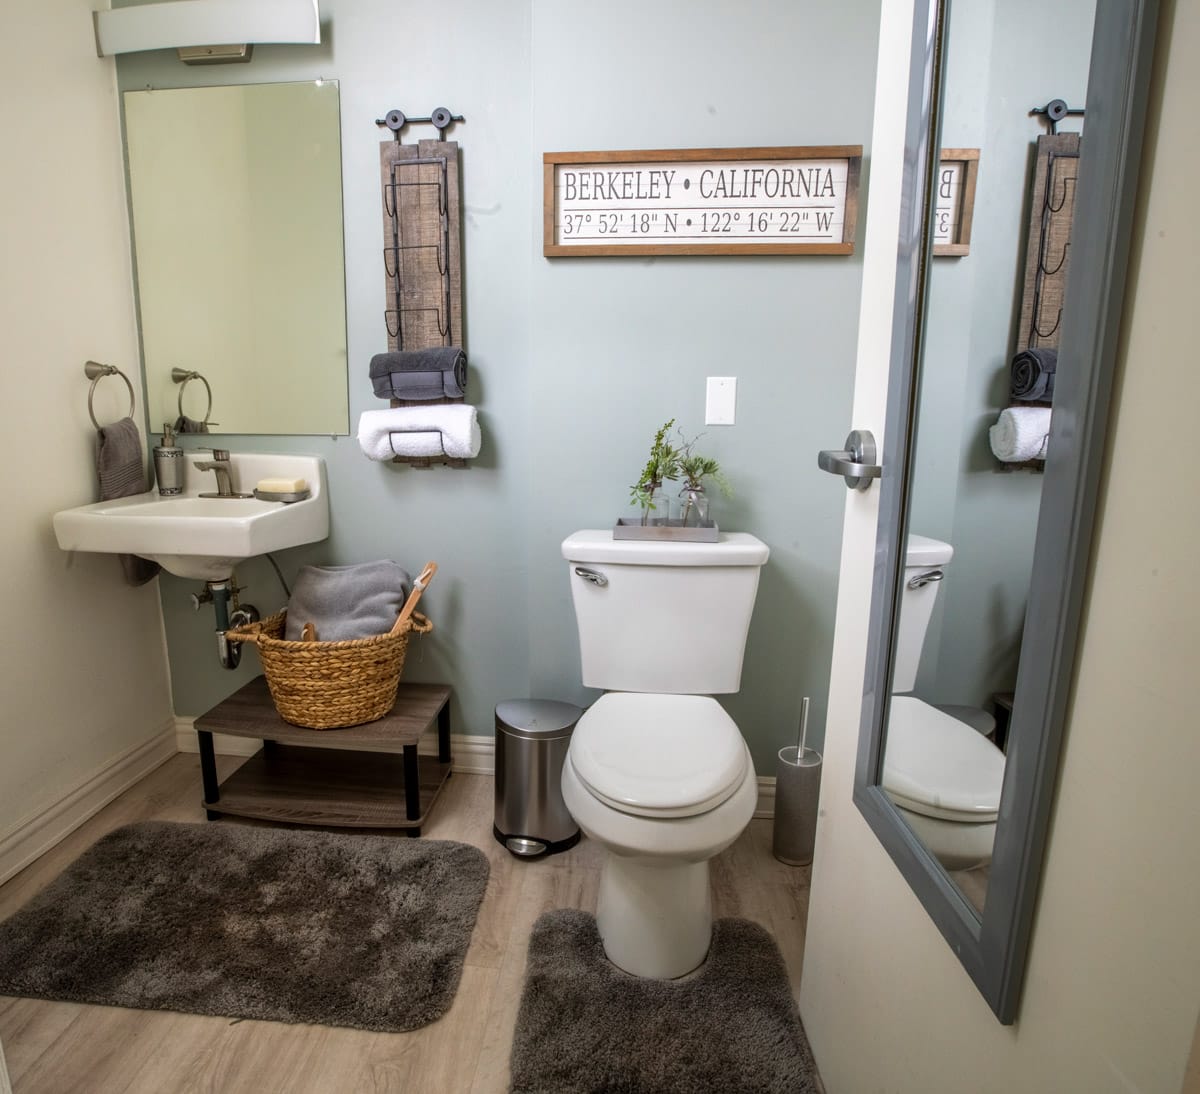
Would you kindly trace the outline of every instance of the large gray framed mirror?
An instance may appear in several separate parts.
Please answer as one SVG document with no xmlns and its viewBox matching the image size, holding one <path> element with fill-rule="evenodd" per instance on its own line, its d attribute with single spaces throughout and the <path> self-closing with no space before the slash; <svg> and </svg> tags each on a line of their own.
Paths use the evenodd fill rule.
<svg viewBox="0 0 1200 1094">
<path fill-rule="evenodd" d="M 886 437 L 862 721 L 854 790 L 856 804 L 1002 1023 L 1016 1018 L 1051 809 L 1089 553 L 1123 294 L 1144 111 L 1157 17 L 1157 0 L 1111 0 L 963 5 L 960 20 L 948 0 L 916 0 Z M 1024 35 L 1047 35 L 1068 96 L 1072 51 L 1086 58 L 1082 126 L 1068 277 L 1056 334 L 1057 364 L 1043 464 L 1013 470 L 990 455 L 987 428 L 1007 402 L 1009 363 L 1016 347 L 1024 253 L 1006 224 L 1028 222 L 1036 120 L 1028 118 L 1028 149 L 1013 162 L 993 124 L 981 124 L 979 140 L 960 130 L 948 134 L 952 146 L 980 148 L 979 184 L 970 257 L 933 260 L 931 250 L 938 152 L 972 88 L 946 86 L 959 50 L 970 50 L 969 79 L 992 87 L 1019 74 L 1022 58 L 980 54 L 1022 40 Z M 932 756 L 944 769 L 969 767 L 964 794 L 922 807 L 927 787 L 912 773 Z M 1044 80 L 1030 80 L 1027 96 L 1005 87 L 981 109 L 1025 112 L 1047 101 Z M 971 296 L 990 303 L 954 341 L 943 324 Z M 910 732 L 916 705 L 922 721 L 949 731 L 934 753 L 927 737 Z M 1007 723 L 1004 750 L 984 739 L 997 712 Z M 947 427 L 962 438 L 948 475 L 944 447 Z M 986 803 L 976 757 L 987 767 L 999 796 Z M 987 188 L 1026 179 L 1014 214 L 1012 193 Z M 1068 46 L 1061 37 L 1073 29 L 1084 40 Z M 947 343 L 960 348 L 956 368 Z M 912 662 L 913 619 L 919 635 Z M 920 558 L 917 545 L 938 555 Z"/>
<path fill-rule="evenodd" d="M 138 300 L 150 430 L 183 417 L 189 425 L 209 421 L 205 432 L 228 434 L 347 434 L 348 430 L 347 350 L 338 84 L 322 81 L 127 91 L 123 99 Z"/>
</svg>

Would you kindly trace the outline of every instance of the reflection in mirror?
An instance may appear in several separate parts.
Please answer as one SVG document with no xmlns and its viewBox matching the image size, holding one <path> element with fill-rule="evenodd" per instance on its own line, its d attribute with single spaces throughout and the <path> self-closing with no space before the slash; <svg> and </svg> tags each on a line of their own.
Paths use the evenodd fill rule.
<svg viewBox="0 0 1200 1094">
<path fill-rule="evenodd" d="M 1086 8 L 1005 3 L 955 5 L 954 40 L 943 50 L 947 0 L 915 0 L 887 411 L 861 728 L 853 801 L 1001 1023 L 1014 1022 L 1028 953 L 1074 666 L 1117 345 L 1157 14 L 1157 0 L 1097 0 L 1086 72 L 1085 135 L 1080 144 L 1068 276 L 1058 327 L 1058 360 L 1043 471 L 998 471 L 988 435 L 1007 399 L 1009 357 L 1027 323 L 1016 321 L 1022 227 L 1031 224 L 1035 206 L 1026 204 L 1030 135 L 1021 129 L 1014 159 L 1003 129 L 1028 121 L 1023 112 L 1072 93 L 1058 70 L 1087 45 L 1065 45 L 1067 13 L 1078 10 L 1078 28 L 1086 42 Z M 901 718 L 920 718 L 1000 764 L 960 708 L 1007 713 L 1006 697 L 986 708 L 1007 682 L 1013 689 L 995 831 L 967 850 L 991 862 L 967 872 L 939 861 L 926 819 L 958 823 L 971 798 L 952 799 L 949 817 L 900 809 L 900 798 L 916 801 L 961 764 L 957 754 L 905 746 Z M 938 150 L 950 143 L 982 149 L 969 257 L 930 259 Z M 906 589 L 908 546 L 930 548 L 942 561 L 921 560 L 925 583 Z M 975 87 L 985 92 L 971 132 L 941 130 L 968 107 Z M 969 65 L 968 81 L 951 83 L 944 101 L 938 61 L 945 52 L 951 67 Z M 899 785 L 888 773 L 889 758 L 898 765 L 933 764 Z M 922 635 L 899 642 L 897 632 L 915 628 Z M 1030 86 L 1007 86 L 1024 71 Z"/>
<path fill-rule="evenodd" d="M 139 305 L 150 429 L 183 417 L 188 423 L 204 421 L 207 395 L 203 383 L 180 386 L 172 377 L 173 369 L 203 375 L 212 393 L 209 432 L 252 434 L 345 434 L 349 432 L 338 86 L 334 82 L 299 83 L 125 92 L 124 105 Z"/>
<path fill-rule="evenodd" d="M 984 907 L 1005 767 L 1004 736 L 1017 674 L 1043 480 L 1041 462 L 999 461 L 989 445 L 989 430 L 1010 403 L 1010 361 L 1031 342 L 1022 325 L 1022 301 L 1037 294 L 1036 284 L 1025 291 L 1027 249 L 1037 257 L 1038 239 L 1029 230 L 1044 204 L 1034 185 L 1035 142 L 1048 128 L 1030 109 L 1058 98 L 1073 106 L 1085 102 L 1095 10 L 1093 0 L 1012 0 L 1003 4 L 955 4 L 949 21 L 940 145 L 981 148 L 970 254 L 960 258 L 934 258 L 929 268 L 913 462 L 908 495 L 908 551 L 899 591 L 900 605 L 882 783 L 901 816 L 980 913 Z M 1045 408 L 1016 407 L 1018 425 L 1033 421 Z M 1055 323 L 1045 322 L 1041 345 L 1057 346 Z M 1081 128 L 1085 118 L 1062 118 L 1058 132 Z"/>
</svg>

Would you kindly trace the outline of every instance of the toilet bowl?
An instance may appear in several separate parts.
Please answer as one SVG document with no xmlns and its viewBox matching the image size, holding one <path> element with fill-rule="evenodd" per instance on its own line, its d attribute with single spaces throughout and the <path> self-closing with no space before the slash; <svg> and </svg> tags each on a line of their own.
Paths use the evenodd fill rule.
<svg viewBox="0 0 1200 1094">
<path fill-rule="evenodd" d="M 953 553 L 952 545 L 913 533 L 908 539 L 893 664 L 893 684 L 882 775 L 882 787 L 919 839 L 947 870 L 968 870 L 991 860 L 1005 765 L 1004 753 L 972 725 L 910 694 L 916 683 L 917 672 L 934 604 Z M 949 707 L 953 710 L 979 715 L 973 708 Z"/>
<path fill-rule="evenodd" d="M 967 870 L 986 863 L 991 859 L 1006 759 L 995 745 L 965 724 L 911 695 L 893 695 L 888 723 L 882 787 L 919 839 L 947 870 Z"/>
<path fill-rule="evenodd" d="M 600 884 L 596 921 L 607 956 L 619 967 L 643 977 L 676 978 L 701 965 L 709 948 L 712 924 L 708 860 L 732 844 L 748 824 L 757 803 L 757 782 L 749 752 L 734 723 L 713 698 L 696 696 L 608 693 L 580 718 L 563 773 L 562 786 L 565 805 L 586 835 L 605 846 L 608 853 Z"/>
<path fill-rule="evenodd" d="M 563 543 L 579 630 L 583 684 L 607 690 L 577 721 L 560 782 L 564 803 L 582 831 L 605 848 L 597 910 L 597 927 L 609 960 L 635 976 L 665 979 L 682 977 L 703 963 L 711 941 L 712 921 L 708 862 L 737 839 L 752 817 L 757 802 L 757 782 L 750 754 L 735 723 L 712 696 L 739 690 L 744 647 L 766 545 L 743 533 L 722 533 L 717 543 L 617 541 L 608 530 L 577 532 Z"/>
</svg>

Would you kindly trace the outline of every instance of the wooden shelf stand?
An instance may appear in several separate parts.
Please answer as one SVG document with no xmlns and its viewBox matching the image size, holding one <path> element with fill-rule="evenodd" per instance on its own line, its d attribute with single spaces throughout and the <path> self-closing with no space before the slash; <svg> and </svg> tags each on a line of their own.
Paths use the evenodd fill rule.
<svg viewBox="0 0 1200 1094">
<path fill-rule="evenodd" d="M 206 812 L 210 820 L 228 814 L 280 822 L 338 827 L 395 828 L 417 837 L 451 770 L 449 703 L 449 686 L 401 682 L 393 710 L 376 722 L 338 729 L 316 730 L 294 726 L 281 719 L 271 699 L 265 678 L 260 675 L 196 720 Z M 264 747 L 221 784 L 217 780 L 213 733 L 264 740 Z M 437 757 L 418 755 L 418 741 L 436 725 L 438 741 Z"/>
</svg>

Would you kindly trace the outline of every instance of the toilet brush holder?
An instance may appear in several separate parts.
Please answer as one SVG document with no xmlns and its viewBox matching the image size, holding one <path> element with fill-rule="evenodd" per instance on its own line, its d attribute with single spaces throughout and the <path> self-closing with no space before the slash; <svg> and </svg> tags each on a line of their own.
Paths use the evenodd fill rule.
<svg viewBox="0 0 1200 1094">
<path fill-rule="evenodd" d="M 773 840 L 773 855 L 787 865 L 807 865 L 813 861 L 822 761 L 821 754 L 812 749 L 792 745 L 779 750 L 776 771 Z"/>
</svg>

